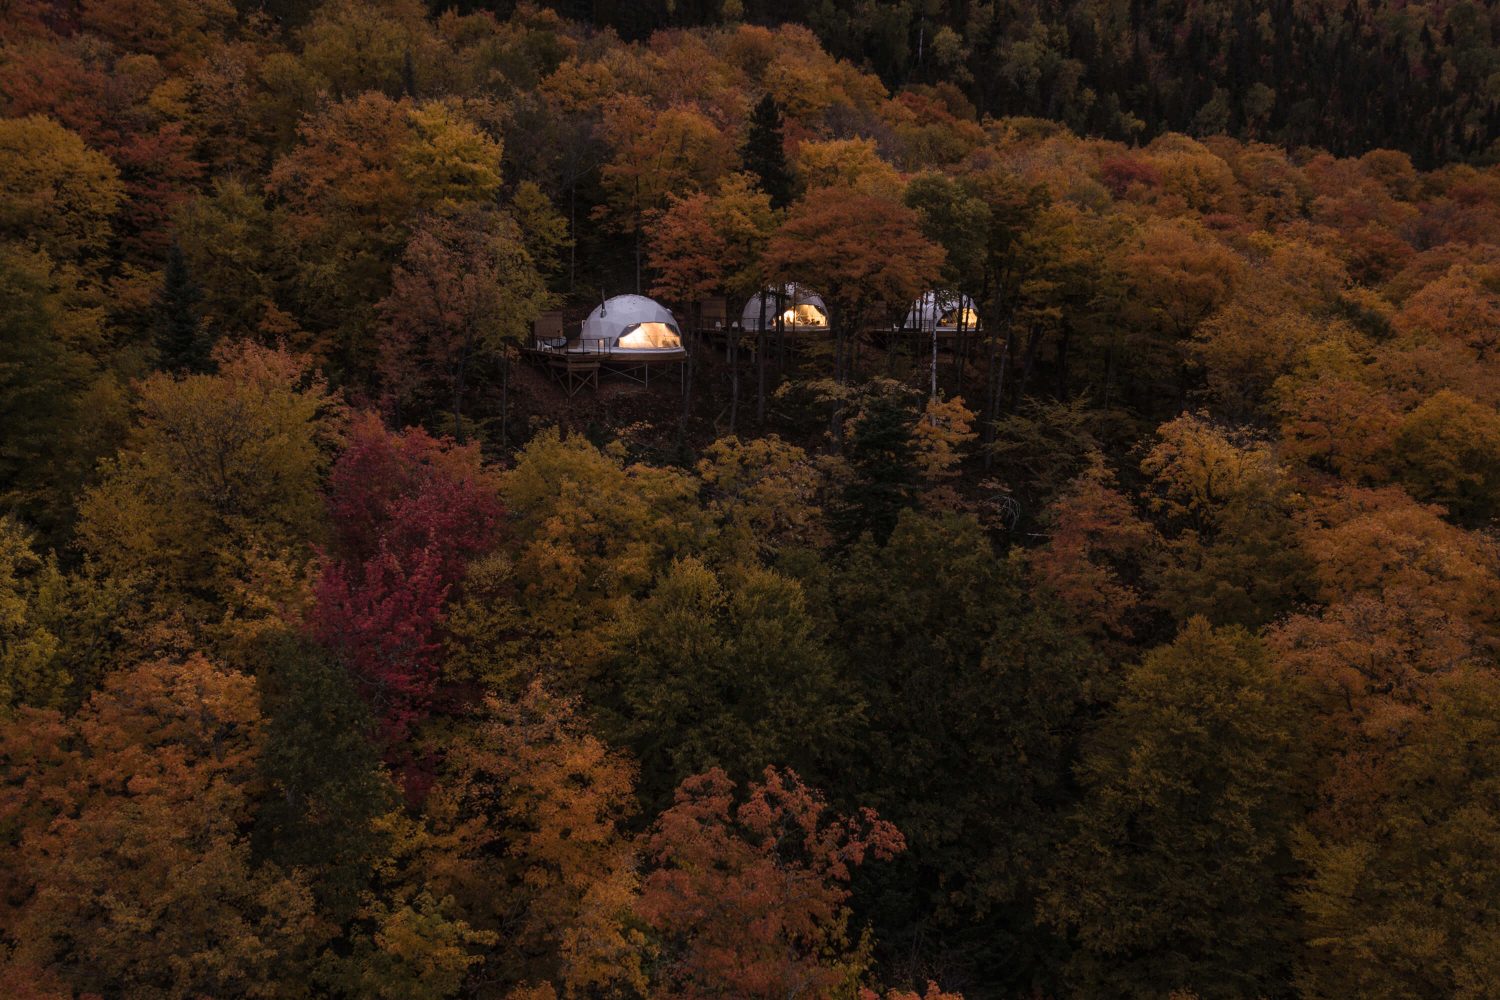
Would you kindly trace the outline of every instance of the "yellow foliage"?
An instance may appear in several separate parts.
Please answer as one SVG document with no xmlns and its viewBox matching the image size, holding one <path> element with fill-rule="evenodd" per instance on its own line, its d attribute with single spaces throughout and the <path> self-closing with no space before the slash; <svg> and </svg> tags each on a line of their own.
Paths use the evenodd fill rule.
<svg viewBox="0 0 1500 1000">
<path fill-rule="evenodd" d="M 431 101 L 412 109 L 408 115 L 412 136 L 399 152 L 400 169 L 420 205 L 442 211 L 450 211 L 461 204 L 493 201 L 502 184 L 501 167 L 502 145 L 500 141 L 482 131 L 458 108 L 450 103 Z"/>
<path fill-rule="evenodd" d="M 635 95 L 615 96 L 604 119 L 603 133 L 613 152 L 612 159 L 601 167 L 600 174 L 609 203 L 607 213 L 615 226 L 626 232 L 638 227 L 645 212 L 664 206 L 669 197 L 706 189 L 728 171 L 735 157 L 730 137 L 701 112 L 687 105 L 657 110 Z"/>
<path fill-rule="evenodd" d="M 105 251 L 111 233 L 111 223 L 123 196 L 123 187 L 109 158 L 86 147 L 81 137 L 51 119 L 34 115 L 23 118 L 0 118 L 0 236 L 26 242 L 59 261 L 73 261 Z"/>
<path fill-rule="evenodd" d="M 438 45 L 421 4 L 415 0 L 340 0 L 318 6 L 316 13 L 302 31 L 302 59 L 309 70 L 328 82 L 340 98 L 368 90 L 399 93 L 408 67 L 425 78 L 437 70 Z"/>
<path fill-rule="evenodd" d="M 60 642 L 38 619 L 35 603 L 37 582 L 32 579 L 52 568 L 33 552 L 27 533 L 9 516 L 0 516 L 0 714 L 18 702 L 41 707 L 57 707 L 71 678 L 64 667 L 55 661 Z"/>
<path fill-rule="evenodd" d="M 913 431 L 913 440 L 916 451 L 916 460 L 922 476 L 931 483 L 955 477 L 960 473 L 956 466 L 964 459 L 963 448 L 978 437 L 971 427 L 976 414 L 966 407 L 961 395 L 944 400 L 930 398 Z"/>
<path fill-rule="evenodd" d="M 1204 414 L 1184 414 L 1157 429 L 1158 441 L 1141 463 L 1141 468 L 1156 484 L 1151 506 L 1171 517 L 1191 517 L 1200 523 L 1209 522 L 1230 503 L 1265 494 L 1279 476 L 1270 448 L 1239 433 L 1216 426 Z"/>
<path fill-rule="evenodd" d="M 1236 183 L 1233 171 L 1227 163 L 1201 143 L 1177 133 L 1170 133 L 1154 139 L 1147 148 L 1149 159 L 1160 174 L 1167 208 L 1179 207 L 1199 212 L 1227 211 L 1234 206 Z"/>
<path fill-rule="evenodd" d="M 708 536 L 708 521 L 697 501 L 697 485 L 692 476 L 671 469 L 626 463 L 618 452 L 602 452 L 580 436 L 563 437 L 552 429 L 534 437 L 505 477 L 502 491 L 515 535 L 515 578 L 517 601 L 528 617 L 528 663 L 579 674 L 564 684 L 565 690 L 600 665 L 607 650 L 608 624 L 669 564 L 673 553 Z"/>
<path fill-rule="evenodd" d="M 879 156 L 875 142 L 870 139 L 857 138 L 802 142 L 797 148 L 795 160 L 796 173 L 804 188 L 845 187 L 867 194 L 899 200 L 904 190 L 904 183 L 899 173 Z"/>
<path fill-rule="evenodd" d="M 1136 307 L 1145 311 L 1146 318 L 1166 327 L 1168 332 L 1180 337 L 1188 336 L 1197 325 L 1230 297 L 1243 267 L 1242 259 L 1195 221 L 1154 218 L 1142 226 L 1135 246 L 1125 246 L 1124 273 L 1136 292 Z"/>
<path fill-rule="evenodd" d="M 721 438 L 708 447 L 696 467 L 709 507 L 729 532 L 742 534 L 741 542 L 766 551 L 789 545 L 819 546 L 828 540 L 818 496 L 828 480 L 822 461 L 773 435 L 744 441 L 737 438 Z"/>
<path fill-rule="evenodd" d="M 568 996 L 598 996 L 620 987 L 639 990 L 645 985 L 639 964 L 642 942 L 627 920 L 637 890 L 636 853 L 620 826 L 634 808 L 634 766 L 588 731 L 573 701 L 551 695 L 535 682 L 519 698 L 487 698 L 478 724 L 449 745 L 446 764 L 426 803 L 427 828 L 411 841 L 417 866 L 410 874 L 432 891 L 450 894 L 456 911 L 473 927 L 514 931 L 491 957 L 486 972 L 491 978 L 514 982 L 556 981 Z"/>
<path fill-rule="evenodd" d="M 1324 600 L 1334 604 L 1361 594 L 1383 597 L 1404 596 L 1477 624 L 1500 620 L 1500 545 L 1485 535 L 1464 530 L 1443 520 L 1439 509 L 1416 502 L 1398 488 L 1371 490 L 1349 488 L 1312 507 L 1306 529 L 1306 547 L 1317 563 L 1316 575 Z"/>
<path fill-rule="evenodd" d="M 158 595 L 174 595 L 173 603 L 189 611 L 210 596 L 222 606 L 259 590 L 253 583 L 267 559 L 305 561 L 322 526 L 321 476 L 340 437 L 344 411 L 337 395 L 297 357 L 247 344 L 221 353 L 218 374 L 175 377 L 160 372 L 139 385 L 139 422 L 116 459 L 106 464 L 102 481 L 86 493 L 80 504 L 79 536 L 85 550 L 113 575 L 148 580 Z"/>
</svg>

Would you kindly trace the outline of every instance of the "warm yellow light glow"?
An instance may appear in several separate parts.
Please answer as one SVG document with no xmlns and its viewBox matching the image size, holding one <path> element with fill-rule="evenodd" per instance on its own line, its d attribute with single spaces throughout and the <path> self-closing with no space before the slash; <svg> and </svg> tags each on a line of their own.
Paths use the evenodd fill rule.
<svg viewBox="0 0 1500 1000">
<path fill-rule="evenodd" d="M 783 325 L 797 327 L 827 327 L 827 319 L 823 312 L 811 304 L 801 303 L 785 310 L 782 317 Z"/>
<path fill-rule="evenodd" d="M 656 322 L 641 323 L 618 340 L 617 347 L 624 349 L 676 349 L 681 347 L 681 342 L 677 333 L 667 324 Z"/>
<path fill-rule="evenodd" d="M 939 326 L 943 328 L 957 328 L 960 323 L 958 309 L 951 309 L 943 312 L 940 319 Z M 972 308 L 963 308 L 962 313 L 963 317 L 962 324 L 966 329 L 977 329 L 979 321 L 978 313 Z"/>
</svg>

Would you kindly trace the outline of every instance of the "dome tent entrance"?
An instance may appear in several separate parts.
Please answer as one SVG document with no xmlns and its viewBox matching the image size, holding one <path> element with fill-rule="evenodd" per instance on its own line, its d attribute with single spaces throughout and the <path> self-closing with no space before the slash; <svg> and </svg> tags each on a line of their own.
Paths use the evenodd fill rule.
<svg viewBox="0 0 1500 1000">
<path fill-rule="evenodd" d="M 578 337 L 567 339 L 565 349 L 568 353 L 595 354 L 638 361 L 661 360 L 681 360 L 685 355 L 680 328 L 673 314 L 664 306 L 645 296 L 627 294 L 613 297 L 600 304 L 584 319 Z M 554 350 L 562 345 L 552 344 Z"/>
<path fill-rule="evenodd" d="M 678 322 L 667 308 L 644 296 L 629 294 L 607 299 L 589 313 L 576 334 L 565 335 L 561 313 L 544 314 L 535 321 L 533 345 L 522 353 L 540 366 L 572 396 L 586 387 L 598 388 L 601 374 L 621 375 L 650 386 L 653 367 L 677 365 L 685 386 L 687 354 Z"/>
<path fill-rule="evenodd" d="M 913 303 L 902 325 L 902 329 L 944 333 L 955 332 L 961 327 L 972 332 L 980 327 L 979 317 L 973 301 L 969 296 L 942 290 L 929 290 Z"/>
<path fill-rule="evenodd" d="M 762 314 L 767 329 L 775 328 L 779 304 L 784 331 L 797 333 L 827 331 L 829 323 L 827 306 L 819 295 L 792 282 L 779 288 L 767 288 L 751 297 L 742 311 L 741 328 L 747 331 L 761 330 Z"/>
</svg>

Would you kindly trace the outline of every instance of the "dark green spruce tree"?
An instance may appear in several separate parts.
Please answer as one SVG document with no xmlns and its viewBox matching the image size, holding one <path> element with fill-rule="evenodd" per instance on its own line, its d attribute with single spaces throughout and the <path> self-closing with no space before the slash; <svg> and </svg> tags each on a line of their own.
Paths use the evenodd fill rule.
<svg viewBox="0 0 1500 1000">
<path fill-rule="evenodd" d="M 838 536 L 845 542 L 853 542 L 867 531 L 881 545 L 889 537 L 902 511 L 910 507 L 915 499 L 919 480 L 912 428 L 914 417 L 912 409 L 896 394 L 873 393 L 865 402 L 859 416 L 851 422 L 844 453 L 853 474 L 831 514 L 831 521 Z"/>
<path fill-rule="evenodd" d="M 163 277 L 163 284 L 156 303 L 158 317 L 156 342 L 160 367 L 169 371 L 201 372 L 209 369 L 212 341 L 203 324 L 201 312 L 202 292 L 192 276 L 179 243 L 174 240 L 169 252 Z"/>
<path fill-rule="evenodd" d="M 105 448 L 114 449 L 107 430 L 114 422 L 94 407 L 86 413 L 80 401 L 95 376 L 92 359 L 72 346 L 62 323 L 72 303 L 43 256 L 0 246 L 0 513 L 18 514 L 33 527 L 42 531 L 49 543 L 72 520 L 77 490 Z"/>
<path fill-rule="evenodd" d="M 766 94 L 752 110 L 746 139 L 741 151 L 745 169 L 759 179 L 761 189 L 770 197 L 773 208 L 782 208 L 790 203 L 792 194 L 792 178 L 784 150 L 783 117 L 780 107 L 770 94 Z"/>
<path fill-rule="evenodd" d="M 372 738 L 373 722 L 346 669 L 307 641 L 290 634 L 270 638 L 259 652 L 263 711 L 268 720 L 265 746 L 260 762 L 267 793 L 258 814 L 252 842 L 262 858 L 310 873 L 320 911 L 338 924 L 352 917 L 372 868 L 387 846 L 373 821 L 397 806 L 396 789 L 384 770 Z"/>
</svg>

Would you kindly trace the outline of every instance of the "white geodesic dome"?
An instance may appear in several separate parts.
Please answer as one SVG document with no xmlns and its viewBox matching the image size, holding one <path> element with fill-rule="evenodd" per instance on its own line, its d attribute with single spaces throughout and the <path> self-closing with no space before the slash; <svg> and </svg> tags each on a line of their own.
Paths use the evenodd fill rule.
<svg viewBox="0 0 1500 1000">
<path fill-rule="evenodd" d="M 979 328 L 979 317 L 973 301 L 969 296 L 941 290 L 929 290 L 913 303 L 903 324 L 903 329 L 927 331 L 957 331 L 962 316 L 964 329 L 973 330 Z"/>
<path fill-rule="evenodd" d="M 654 300 L 644 296 L 629 294 L 610 298 L 594 309 L 583 322 L 578 339 L 568 341 L 568 351 L 573 352 L 606 354 L 611 356 L 650 357 L 681 356 L 684 352 L 680 327 L 669 309 Z"/>
<path fill-rule="evenodd" d="M 828 310 L 822 298 L 815 292 L 793 283 L 777 289 L 767 288 L 753 296 L 746 304 L 742 313 L 741 328 L 748 331 L 761 330 L 762 304 L 764 300 L 764 319 L 766 329 L 776 328 L 778 304 L 783 315 L 784 329 L 790 332 L 814 332 L 827 329 L 829 325 Z"/>
</svg>

